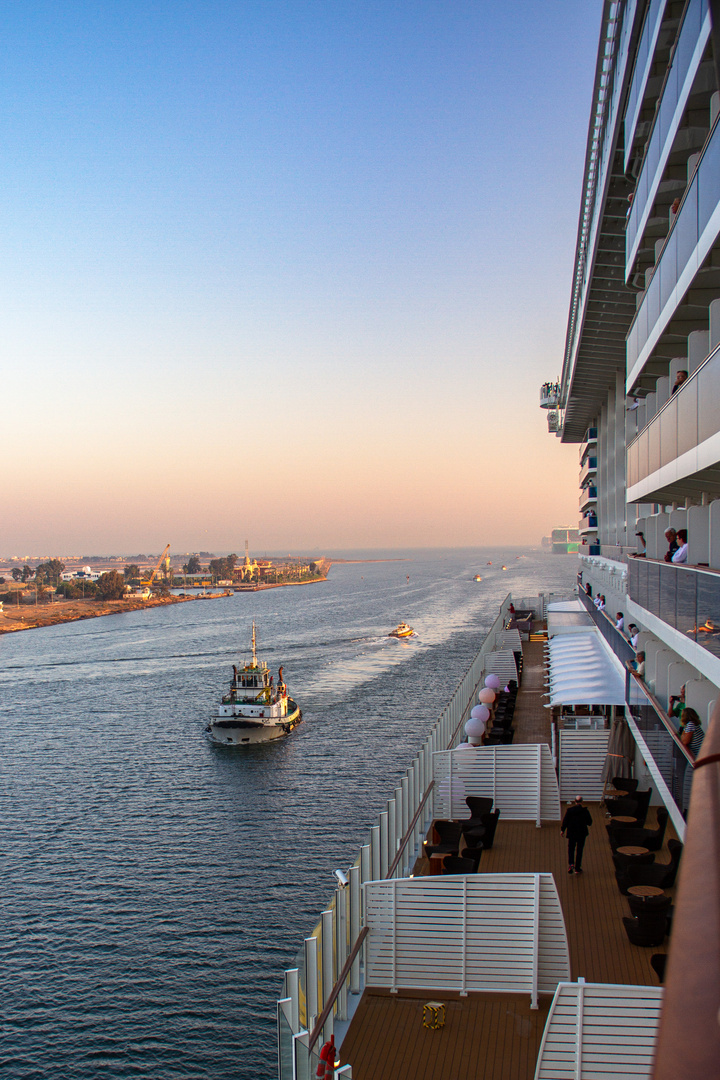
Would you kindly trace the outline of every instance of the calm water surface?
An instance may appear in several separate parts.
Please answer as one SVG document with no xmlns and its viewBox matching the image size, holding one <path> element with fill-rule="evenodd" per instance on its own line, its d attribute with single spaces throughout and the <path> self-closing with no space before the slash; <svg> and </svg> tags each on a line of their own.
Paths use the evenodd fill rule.
<svg viewBox="0 0 720 1080">
<path fill-rule="evenodd" d="M 406 553 L 406 561 L 335 565 L 323 584 L 186 604 L 4 636 L 0 641 L 0 729 L 2 773 L 2 873 L 0 877 L 0 1075 L 15 1078 L 200 1078 L 247 1080 L 276 1076 L 275 1009 L 281 978 L 334 888 L 333 868 L 350 865 L 365 834 L 468 666 L 507 591 L 519 596 L 572 586 L 578 560 L 506 548 Z M 252 617 L 258 622 L 261 655 L 275 671 L 282 663 L 291 694 L 301 705 L 306 721 L 286 740 L 237 752 L 213 748 L 202 735 L 209 708 L 225 690 L 238 654 L 246 655 Z M 418 638 L 402 643 L 385 635 L 402 618 L 414 625 Z"/>
</svg>

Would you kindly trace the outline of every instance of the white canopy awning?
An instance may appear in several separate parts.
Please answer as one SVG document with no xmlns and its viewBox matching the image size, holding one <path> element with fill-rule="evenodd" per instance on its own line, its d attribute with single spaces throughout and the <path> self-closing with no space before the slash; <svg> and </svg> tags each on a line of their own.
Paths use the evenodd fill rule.
<svg viewBox="0 0 720 1080">
<path fill-rule="evenodd" d="M 579 633 L 584 633 L 594 625 L 591 617 L 579 600 L 574 600 L 557 602 L 547 605 L 548 638 L 553 638 L 556 634 Z"/>
<path fill-rule="evenodd" d="M 607 647 L 596 629 L 580 633 L 558 634 L 548 642 L 549 682 L 550 705 L 625 705 L 625 677 L 619 663 Z"/>
</svg>

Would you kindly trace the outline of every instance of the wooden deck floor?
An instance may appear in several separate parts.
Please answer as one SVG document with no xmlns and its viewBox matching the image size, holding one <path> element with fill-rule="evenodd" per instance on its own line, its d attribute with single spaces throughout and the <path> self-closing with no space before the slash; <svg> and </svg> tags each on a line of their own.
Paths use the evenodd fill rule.
<svg viewBox="0 0 720 1080">
<path fill-rule="evenodd" d="M 393 995 L 381 990 L 366 990 L 341 1047 L 341 1061 L 352 1065 L 355 1080 L 532 1080 L 550 998 L 541 997 L 538 1011 L 529 1008 L 529 995 L 471 994 L 466 998 L 430 990 Z M 621 920 L 629 912 L 627 899 L 617 890 L 603 806 L 590 805 L 594 823 L 583 854 L 583 875 L 567 875 L 567 847 L 556 823 L 538 828 L 531 822 L 499 822 L 493 849 L 482 854 L 480 872 L 552 872 L 557 885 L 567 927 L 573 980 L 581 976 L 590 981 L 658 985 L 649 956 L 666 948 L 639 948 L 629 944 Z M 523 681 L 515 712 L 516 742 L 549 742 L 549 710 L 543 710 L 543 643 L 525 643 Z M 429 999 L 447 1002 L 447 1019 L 444 1029 L 430 1031 L 422 1026 L 422 1004 Z M 657 860 L 669 861 L 666 844 Z M 655 810 L 651 810 L 647 825 L 655 826 Z"/>
</svg>

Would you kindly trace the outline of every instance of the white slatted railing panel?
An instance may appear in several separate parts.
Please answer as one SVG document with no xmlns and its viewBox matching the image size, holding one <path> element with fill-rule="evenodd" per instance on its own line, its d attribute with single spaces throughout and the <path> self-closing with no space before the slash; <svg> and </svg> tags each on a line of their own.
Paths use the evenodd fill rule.
<svg viewBox="0 0 720 1080">
<path fill-rule="evenodd" d="M 603 797 L 604 783 L 602 775 L 607 753 L 609 730 L 567 730 L 561 729 L 559 733 L 559 758 L 560 798 L 564 801 L 580 794 L 587 800 L 598 801 Z"/>
<path fill-rule="evenodd" d="M 514 652 L 510 649 L 503 649 L 499 651 L 489 652 L 485 654 L 484 661 L 486 674 L 496 674 L 506 683 L 511 679 L 518 681 L 517 665 L 515 659 Z"/>
<path fill-rule="evenodd" d="M 551 874 L 475 874 L 370 882 L 365 885 L 365 921 L 370 930 L 366 942 L 366 986 L 405 989 L 505 992 L 528 992 L 536 1004 L 538 993 L 552 993 L 559 982 L 569 977 L 569 955 L 565 925 L 555 884 Z"/>
<path fill-rule="evenodd" d="M 638 1080 L 651 1077 L 654 1050 L 662 1003 L 662 987 L 581 983 L 559 983 L 549 1013 L 538 1058 L 535 1080 Z"/>
<path fill-rule="evenodd" d="M 468 795 L 492 797 L 496 808 L 501 810 L 501 820 L 559 821 L 561 816 L 558 784 L 549 746 L 545 744 L 513 744 L 506 746 L 482 746 L 472 749 L 437 752 L 433 754 L 433 817 L 447 819 L 462 819 L 471 816 L 465 800 Z"/>
<path fill-rule="evenodd" d="M 517 629 L 509 629 L 503 630 L 496 636 L 496 644 L 500 646 L 504 649 L 510 649 L 514 652 L 522 652 L 522 643 L 520 634 Z"/>
</svg>

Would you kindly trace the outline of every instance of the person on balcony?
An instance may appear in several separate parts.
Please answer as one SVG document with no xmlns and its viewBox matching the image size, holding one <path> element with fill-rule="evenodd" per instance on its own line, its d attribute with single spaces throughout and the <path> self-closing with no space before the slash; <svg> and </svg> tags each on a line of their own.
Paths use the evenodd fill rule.
<svg viewBox="0 0 720 1080">
<path fill-rule="evenodd" d="M 677 532 L 677 541 L 679 546 L 672 556 L 672 562 L 678 564 L 687 563 L 688 547 L 688 535 L 686 529 L 682 529 Z"/>
<path fill-rule="evenodd" d="M 628 628 L 628 633 L 631 645 L 632 645 L 633 649 L 637 650 L 637 648 L 639 637 L 639 629 L 636 624 L 630 624 Z"/>
<path fill-rule="evenodd" d="M 634 557 L 646 557 L 646 543 L 643 531 L 639 531 L 635 534 L 638 539 L 637 544 L 637 550 Z"/>
<path fill-rule="evenodd" d="M 664 562 L 671 562 L 675 553 L 679 547 L 677 540 L 677 534 L 675 529 L 671 527 L 665 530 L 664 534 L 669 546 L 664 558 Z"/>
<path fill-rule="evenodd" d="M 672 385 L 671 395 L 675 393 L 680 387 L 688 378 L 688 371 L 684 370 L 681 370 L 677 372 L 675 383 Z"/>
<path fill-rule="evenodd" d="M 616 622 L 615 626 L 618 631 L 623 632 L 624 630 L 624 616 L 622 612 L 618 611 L 616 614 Z"/>
<path fill-rule="evenodd" d="M 626 661 L 626 666 L 628 670 L 637 674 L 640 678 L 644 679 L 645 675 L 645 651 L 641 651 L 636 654 L 634 661 Z"/>
</svg>

